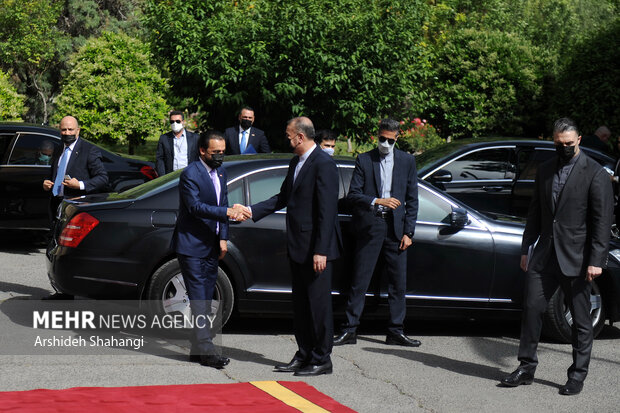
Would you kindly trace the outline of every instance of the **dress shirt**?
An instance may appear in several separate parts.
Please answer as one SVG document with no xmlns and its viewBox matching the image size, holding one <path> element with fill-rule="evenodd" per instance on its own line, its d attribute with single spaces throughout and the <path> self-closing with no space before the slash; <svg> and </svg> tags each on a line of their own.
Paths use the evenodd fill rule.
<svg viewBox="0 0 620 413">
<path fill-rule="evenodd" d="M 558 162 L 558 168 L 553 178 L 552 187 L 552 196 L 553 204 L 554 208 L 565 184 L 577 160 L 581 154 L 581 150 L 577 155 L 570 159 L 567 163 L 563 164 L 560 159 Z"/>
<path fill-rule="evenodd" d="M 380 195 L 383 199 L 391 197 L 391 192 L 392 180 L 394 161 L 394 152 L 392 151 L 386 155 L 380 154 L 380 175 L 381 179 L 380 190 L 381 191 Z M 376 197 L 371 203 L 371 206 L 374 206 L 377 199 Z M 385 210 L 388 208 L 381 206 L 377 207 L 381 210 Z"/>
<path fill-rule="evenodd" d="M 293 182 L 295 182 L 299 172 L 303 166 L 303 165 L 313 151 L 317 146 L 316 144 L 312 144 L 314 145 L 309 149 L 302 155 L 299 157 L 299 161 L 295 169 Z"/>
<path fill-rule="evenodd" d="M 176 170 L 184 168 L 188 165 L 188 152 L 187 145 L 186 132 L 184 128 L 181 134 L 178 138 L 175 134 L 173 137 L 174 153 L 173 166 L 173 170 Z"/>
<path fill-rule="evenodd" d="M 67 153 L 67 162 L 66 160 L 67 169 L 69 164 L 71 155 L 72 155 L 75 145 L 78 141 L 79 137 L 70 145 L 68 146 L 69 150 Z M 64 186 L 62 185 L 61 184 L 58 196 L 63 196 L 64 194 Z M 83 181 L 82 181 L 77 181 L 79 182 L 80 190 L 84 191 L 85 185 Z M 56 166 L 60 167 L 60 163 L 62 160 L 62 156 L 60 156 L 58 161 L 58 165 Z M 64 146 L 63 151 L 68 147 Z"/>
<path fill-rule="evenodd" d="M 244 130 L 243 130 L 240 125 L 238 128 L 239 130 L 238 137 L 240 148 L 240 152 L 243 153 L 244 149 L 241 148 L 241 144 Z M 251 127 L 246 130 L 245 129 L 246 135 L 246 149 L 248 144 L 249 145 L 250 132 L 252 128 Z"/>
</svg>

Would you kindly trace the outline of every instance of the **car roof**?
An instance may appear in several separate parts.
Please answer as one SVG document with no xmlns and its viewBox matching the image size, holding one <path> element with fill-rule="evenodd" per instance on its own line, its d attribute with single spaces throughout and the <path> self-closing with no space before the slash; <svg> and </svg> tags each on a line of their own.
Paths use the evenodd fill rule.
<svg viewBox="0 0 620 413">
<path fill-rule="evenodd" d="M 58 129 L 43 125 L 31 123 L 19 122 L 0 122 L 0 132 L 9 131 L 15 131 L 17 128 L 21 131 L 34 132 L 41 132 L 54 135 L 56 136 L 60 136 L 60 133 Z"/>
</svg>

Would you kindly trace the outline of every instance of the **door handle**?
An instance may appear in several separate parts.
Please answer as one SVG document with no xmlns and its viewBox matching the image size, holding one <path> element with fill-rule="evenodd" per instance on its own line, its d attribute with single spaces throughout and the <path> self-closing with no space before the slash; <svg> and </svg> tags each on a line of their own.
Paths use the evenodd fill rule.
<svg viewBox="0 0 620 413">
<path fill-rule="evenodd" d="M 484 186 L 481 188 L 485 191 L 490 192 L 497 192 L 502 190 L 505 188 L 502 186 Z"/>
</svg>

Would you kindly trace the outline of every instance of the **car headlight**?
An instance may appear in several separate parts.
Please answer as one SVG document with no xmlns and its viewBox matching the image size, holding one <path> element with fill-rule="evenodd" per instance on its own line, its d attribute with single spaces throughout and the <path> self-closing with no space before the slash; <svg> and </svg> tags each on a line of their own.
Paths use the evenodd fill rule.
<svg viewBox="0 0 620 413">
<path fill-rule="evenodd" d="M 614 249 L 609 252 L 609 253 L 619 264 L 620 262 L 620 249 Z"/>
</svg>

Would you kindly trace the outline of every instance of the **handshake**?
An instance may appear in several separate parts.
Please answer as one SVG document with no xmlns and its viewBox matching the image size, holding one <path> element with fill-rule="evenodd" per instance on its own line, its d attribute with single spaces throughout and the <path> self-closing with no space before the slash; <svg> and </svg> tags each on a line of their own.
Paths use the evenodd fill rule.
<svg viewBox="0 0 620 413">
<path fill-rule="evenodd" d="M 247 219 L 252 217 L 252 214 L 250 208 L 239 204 L 234 204 L 232 208 L 227 208 L 227 217 L 232 220 L 241 222 Z"/>
</svg>

